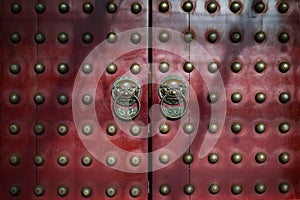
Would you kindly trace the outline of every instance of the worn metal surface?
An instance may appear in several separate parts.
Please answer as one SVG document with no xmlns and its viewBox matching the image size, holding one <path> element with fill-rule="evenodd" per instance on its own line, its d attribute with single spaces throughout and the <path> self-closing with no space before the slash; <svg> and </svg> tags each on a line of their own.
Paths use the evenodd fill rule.
<svg viewBox="0 0 300 200">
<path fill-rule="evenodd" d="M 297 0 L 275 1 L 232 1 L 148 1 L 144 0 L 108 1 L 6 1 L 2 0 L 0 19 L 1 65 L 0 86 L 1 96 L 0 124 L 2 129 L 0 136 L 0 199 L 199 199 L 300 199 L 300 128 L 299 124 L 300 102 L 298 88 L 300 43 L 299 22 L 299 4 Z M 165 78 L 175 76 L 184 81 L 184 96 L 172 96 L 172 101 L 165 101 L 159 85 Z M 133 99 L 116 97 L 118 87 L 112 88 L 119 78 L 133 81 L 141 88 Z M 160 110 L 167 107 L 169 111 L 187 108 L 183 117 L 167 118 Z M 121 113 L 125 110 L 140 107 L 140 112 L 132 119 L 122 120 Z M 114 110 L 114 100 L 119 111 L 119 118 Z M 119 55 L 120 50 L 133 49 Z M 78 89 L 78 79 L 84 80 Z M 130 92 L 133 87 L 128 87 L 125 92 Z M 176 86 L 177 93 L 183 88 Z M 99 45 L 106 39 L 105 46 Z M 104 71 L 98 78 L 99 70 Z M 92 115 L 96 120 L 89 120 Z M 159 27 L 151 29 L 143 27 Z"/>
</svg>

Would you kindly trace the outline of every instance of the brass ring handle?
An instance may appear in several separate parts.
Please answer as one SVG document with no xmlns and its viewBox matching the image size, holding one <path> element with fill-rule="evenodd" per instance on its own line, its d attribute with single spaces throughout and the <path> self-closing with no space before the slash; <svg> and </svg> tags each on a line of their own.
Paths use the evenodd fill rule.
<svg viewBox="0 0 300 200">
<path fill-rule="evenodd" d="M 121 119 L 126 120 L 131 120 L 135 118 L 139 114 L 141 106 L 141 103 L 139 99 L 136 95 L 133 95 L 133 97 L 136 101 L 137 105 L 136 111 L 134 112 L 132 111 L 136 108 L 131 108 L 131 106 L 126 107 L 122 109 L 117 110 L 117 103 L 121 96 L 117 96 L 114 101 L 113 109 L 115 114 Z M 130 112 L 130 109 L 134 109 L 132 110 Z"/>
<path fill-rule="evenodd" d="M 169 111 L 169 109 L 167 109 L 164 107 L 164 103 L 165 99 L 169 96 L 167 95 L 166 95 L 161 99 L 160 104 L 160 108 L 163 114 L 167 117 L 171 119 L 177 119 L 183 117 L 187 110 L 187 100 L 184 94 L 182 94 L 177 98 L 182 98 L 184 106 L 184 110 L 182 111 L 183 112 L 175 113 L 172 115 L 166 111 Z"/>
</svg>

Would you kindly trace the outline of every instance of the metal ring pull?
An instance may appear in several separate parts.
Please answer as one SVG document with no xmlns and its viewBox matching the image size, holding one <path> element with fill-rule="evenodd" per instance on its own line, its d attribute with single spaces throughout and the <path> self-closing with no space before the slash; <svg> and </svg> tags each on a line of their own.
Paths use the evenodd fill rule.
<svg viewBox="0 0 300 200">
<path fill-rule="evenodd" d="M 177 119 L 183 117 L 187 110 L 187 101 L 185 95 L 181 94 L 178 98 L 182 98 L 184 106 L 182 110 L 181 107 L 167 108 L 163 105 L 165 104 L 164 102 L 168 97 L 168 95 L 166 95 L 161 99 L 160 106 L 162 113 L 167 117 L 171 119 Z"/>
<path fill-rule="evenodd" d="M 163 79 L 160 83 L 158 91 L 159 96 L 161 99 L 160 104 L 160 108 L 163 115 L 170 119 L 178 119 L 182 117 L 186 112 L 188 107 L 188 103 L 186 97 L 188 91 L 187 88 L 188 88 L 186 82 L 180 77 L 176 75 L 170 75 Z M 183 107 L 179 104 L 183 103 Z M 165 105 L 169 105 L 168 107 Z"/>
<path fill-rule="evenodd" d="M 138 116 L 139 113 L 141 108 L 141 103 L 139 98 L 140 96 L 140 87 L 137 81 L 130 77 L 124 76 L 119 78 L 113 83 L 112 90 L 113 105 L 112 108 L 115 115 L 119 118 L 123 120 L 131 120 Z M 137 104 L 136 107 L 133 105 Z"/>
<path fill-rule="evenodd" d="M 127 107 L 125 107 L 117 108 L 118 103 L 116 103 L 120 100 L 121 96 L 118 96 L 114 101 L 113 109 L 115 114 L 121 119 L 125 120 L 129 120 L 133 119 L 138 116 L 139 112 L 140 112 L 141 104 L 139 99 L 135 94 L 133 97 L 137 104 L 137 108 L 132 108 L 131 106 Z"/>
</svg>

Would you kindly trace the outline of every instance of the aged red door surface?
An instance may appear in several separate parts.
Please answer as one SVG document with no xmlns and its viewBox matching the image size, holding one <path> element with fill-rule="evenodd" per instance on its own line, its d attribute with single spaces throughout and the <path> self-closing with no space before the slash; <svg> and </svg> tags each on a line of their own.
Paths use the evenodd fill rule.
<svg viewBox="0 0 300 200">
<path fill-rule="evenodd" d="M 300 63 L 299 2 L 295 0 L 197 0 L 186 1 L 148 0 L 112 0 L 40 1 L 2 0 L 0 16 L 1 65 L 0 84 L 1 97 L 0 106 L 0 199 L 98 199 L 180 199 L 300 199 L 300 124 L 299 67 Z"/>
</svg>

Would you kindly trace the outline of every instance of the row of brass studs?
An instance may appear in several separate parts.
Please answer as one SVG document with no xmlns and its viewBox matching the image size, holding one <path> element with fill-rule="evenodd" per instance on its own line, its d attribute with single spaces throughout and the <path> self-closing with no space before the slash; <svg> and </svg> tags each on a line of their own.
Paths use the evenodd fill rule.
<svg viewBox="0 0 300 200">
<path fill-rule="evenodd" d="M 219 40 L 219 36 L 218 32 L 214 30 L 211 30 L 206 34 L 206 38 L 209 43 L 215 43 Z M 242 41 L 242 36 L 240 32 L 236 31 L 230 33 L 229 38 L 232 43 L 238 43 Z M 254 40 L 260 44 L 266 41 L 266 35 L 264 31 L 260 31 L 254 34 Z M 288 42 L 290 38 L 288 33 L 284 31 L 277 33 L 278 41 L 283 44 Z M 62 32 L 57 35 L 57 41 L 62 44 L 66 44 L 69 40 L 68 33 Z M 10 41 L 15 44 L 19 43 L 21 40 L 21 35 L 17 32 L 12 32 L 10 35 Z M 89 44 L 93 41 L 93 35 L 88 32 L 84 32 L 81 38 L 84 43 Z M 43 33 L 35 33 L 34 39 L 37 44 L 41 44 L 45 42 L 46 38 Z M 189 31 L 184 33 L 184 41 L 188 43 L 192 42 L 195 37 L 193 31 Z M 107 36 L 107 42 L 114 44 L 117 40 L 117 36 L 115 32 L 110 32 Z M 133 44 L 138 44 L 141 40 L 141 35 L 137 33 L 132 34 L 130 39 Z M 166 43 L 169 39 L 169 33 L 165 32 L 162 32 L 159 37 L 161 42 Z"/>
<path fill-rule="evenodd" d="M 9 158 L 9 162 L 12 166 L 16 166 L 20 163 L 21 159 L 19 155 L 17 154 L 11 154 Z M 67 155 L 62 154 L 57 157 L 57 163 L 61 166 L 65 166 L 69 163 L 69 159 Z M 45 162 L 45 158 L 43 155 L 37 154 L 39 155 L 35 155 L 33 159 L 33 163 L 37 166 L 42 166 Z M 83 166 L 89 166 L 92 164 L 93 160 L 91 156 L 86 155 L 82 157 L 81 161 Z"/>
<path fill-rule="evenodd" d="M 215 1 L 211 1 L 206 4 L 206 10 L 211 14 L 213 14 L 220 10 L 220 5 Z M 242 9 L 243 5 L 240 1 L 233 1 L 230 5 L 231 12 L 236 13 L 240 13 Z M 262 13 L 266 11 L 267 5 L 262 1 L 258 1 L 254 6 L 254 11 L 257 13 Z M 82 11 L 87 14 L 92 13 L 94 9 L 94 5 L 90 2 L 86 2 L 82 4 Z M 289 9 L 289 4 L 284 1 L 279 3 L 277 7 L 278 12 L 282 14 L 286 13 Z M 70 8 L 69 3 L 63 2 L 58 5 L 58 11 L 63 14 L 69 13 Z M 169 11 L 170 6 L 170 2 L 165 0 L 160 3 L 158 8 L 160 12 L 165 13 Z M 36 13 L 41 14 L 46 11 L 46 6 L 44 2 L 39 2 L 35 4 L 35 9 Z M 133 14 L 137 14 L 141 12 L 143 6 L 138 2 L 136 2 L 131 5 L 131 11 Z M 107 4 L 106 8 L 107 12 L 112 14 L 117 12 L 118 8 L 117 4 L 113 2 Z M 182 4 L 182 9 L 186 12 L 191 12 L 194 7 L 193 2 L 187 1 Z M 11 5 L 11 12 L 18 15 L 22 10 L 22 6 L 16 2 Z"/>
<path fill-rule="evenodd" d="M 208 191 L 213 195 L 219 193 L 220 189 L 220 185 L 216 182 L 209 183 Z M 262 194 L 267 191 L 267 186 L 262 182 L 258 182 L 254 187 L 255 192 L 258 194 Z M 66 185 L 59 185 L 57 188 L 57 195 L 63 197 L 68 195 L 69 189 Z M 9 191 L 12 196 L 18 196 L 21 192 L 21 187 L 16 184 L 10 185 Z M 290 184 L 286 182 L 281 182 L 278 186 L 279 191 L 284 194 L 290 191 Z M 81 190 L 81 195 L 86 198 L 91 196 L 93 192 L 92 188 L 87 186 L 83 186 Z M 162 184 L 159 189 L 161 195 L 167 195 L 171 192 L 171 188 L 169 184 Z M 237 195 L 242 193 L 243 189 L 240 184 L 233 184 L 231 187 L 231 191 L 233 195 Z M 35 196 L 43 196 L 45 192 L 45 187 L 39 184 L 35 186 L 34 191 Z M 129 193 L 131 197 L 137 197 L 140 195 L 141 191 L 140 187 L 134 186 L 130 188 Z M 117 188 L 114 186 L 110 186 L 106 188 L 106 194 L 108 197 L 112 197 L 116 196 L 117 192 Z M 186 184 L 183 189 L 185 194 L 190 195 L 195 191 L 193 184 Z"/>
<path fill-rule="evenodd" d="M 57 188 L 57 195 L 61 197 L 63 197 L 67 196 L 69 192 L 69 188 L 65 185 L 59 185 Z M 34 190 L 34 194 L 37 196 L 43 196 L 45 193 L 46 189 L 44 185 L 39 184 L 35 186 Z M 19 195 L 21 192 L 21 187 L 16 184 L 14 184 L 10 186 L 9 191 L 12 196 L 19 196 Z M 93 191 L 91 187 L 87 186 L 83 186 L 81 190 L 81 195 L 86 198 L 92 196 Z M 130 189 L 129 193 L 131 197 L 135 197 L 133 198 L 140 196 L 141 192 L 141 188 L 137 186 L 132 186 Z M 117 188 L 113 186 L 110 186 L 106 188 L 106 195 L 109 197 L 114 197 L 117 193 Z"/>
<path fill-rule="evenodd" d="M 208 2 L 205 6 L 206 9 L 208 13 L 213 14 L 220 10 L 220 5 L 215 1 L 213 0 Z M 242 9 L 243 5 L 240 1 L 233 1 L 230 5 L 229 7 L 232 13 L 240 13 Z M 262 1 L 258 1 L 258 2 L 254 4 L 254 11 L 257 13 L 262 13 L 266 11 L 267 5 Z M 161 1 L 158 7 L 159 11 L 163 13 L 165 13 L 169 11 L 170 6 L 170 2 L 165 0 Z M 287 2 L 283 1 L 284 2 L 279 3 L 277 7 L 278 12 L 282 14 L 286 13 L 289 9 L 289 5 Z M 193 10 L 194 6 L 192 2 L 188 1 L 187 1 L 182 4 L 182 9 L 186 12 L 190 12 Z"/>
<path fill-rule="evenodd" d="M 93 4 L 89 2 L 86 2 L 82 4 L 82 11 L 88 14 L 92 13 L 94 9 L 94 5 Z M 45 12 L 46 10 L 46 4 L 42 2 L 37 2 L 34 7 L 36 13 L 41 14 Z M 63 2 L 58 5 L 58 11 L 63 14 L 65 14 L 69 12 L 70 8 L 69 4 L 65 2 Z M 17 3 L 13 3 L 11 6 L 11 12 L 15 14 L 17 14 L 21 12 L 22 11 L 22 7 L 21 5 Z"/>
<path fill-rule="evenodd" d="M 21 101 L 21 95 L 15 92 L 14 92 L 10 94 L 9 99 L 10 103 L 15 105 L 20 103 Z M 42 105 L 45 101 L 45 96 L 41 93 L 39 92 L 34 95 L 33 100 L 34 101 L 36 105 Z M 67 94 L 63 93 L 62 93 L 58 95 L 57 98 L 58 103 L 62 105 L 66 105 L 69 101 L 69 98 Z"/>
<path fill-rule="evenodd" d="M 220 189 L 220 185 L 216 182 L 211 182 L 213 183 L 209 184 L 208 190 L 211 194 L 215 195 L 215 194 L 219 193 Z M 263 182 L 258 182 L 254 187 L 255 192 L 258 194 L 262 194 L 266 191 L 267 187 Z M 231 191 L 233 195 L 237 195 L 241 194 L 243 190 L 242 185 L 238 184 L 233 184 L 231 187 Z M 285 182 L 283 182 L 278 185 L 278 189 L 282 194 L 286 193 L 290 190 L 290 186 L 289 183 Z M 169 184 L 162 184 L 159 189 L 161 195 L 167 195 L 171 192 L 171 188 Z M 183 190 L 186 195 L 190 195 L 194 193 L 195 189 L 193 185 L 191 184 L 186 184 L 183 189 Z"/>
<path fill-rule="evenodd" d="M 9 162 L 11 166 L 16 166 L 20 163 L 21 159 L 19 155 L 17 154 L 11 154 L 9 158 Z M 238 152 L 236 152 L 231 155 L 231 160 L 233 164 L 238 164 L 242 162 L 243 158 L 242 154 Z M 67 155 L 62 154 L 57 157 L 57 163 L 61 166 L 65 166 L 69 163 L 69 159 Z M 285 152 L 282 152 L 278 157 L 278 159 L 281 164 L 285 164 L 289 162 L 290 161 L 290 157 L 289 153 Z M 258 152 L 255 156 L 255 160 L 258 164 L 262 164 L 263 163 L 267 160 L 267 156 L 266 154 L 262 152 Z M 36 166 L 41 166 L 45 163 L 45 159 L 43 155 L 38 154 L 34 157 L 33 162 Z M 219 155 L 216 153 L 210 153 L 207 158 L 209 163 L 214 164 L 216 164 L 219 160 Z M 93 161 L 92 157 L 87 155 L 86 155 L 82 157 L 81 161 L 82 165 L 87 167 L 91 165 Z M 192 154 L 190 153 L 185 153 L 182 158 L 184 163 L 186 164 L 190 164 L 193 162 L 194 158 Z M 159 157 L 159 161 L 163 164 L 165 164 L 169 162 L 170 158 L 170 156 L 166 153 L 162 153 Z M 113 156 L 108 156 L 106 160 L 106 164 L 109 166 L 114 166 L 117 162 L 117 158 Z M 135 167 L 136 166 L 138 166 L 141 162 L 140 158 L 137 156 L 132 156 L 130 160 L 130 164 Z"/>
</svg>

